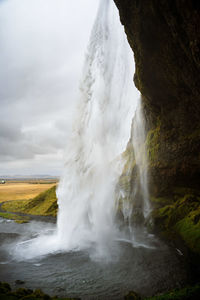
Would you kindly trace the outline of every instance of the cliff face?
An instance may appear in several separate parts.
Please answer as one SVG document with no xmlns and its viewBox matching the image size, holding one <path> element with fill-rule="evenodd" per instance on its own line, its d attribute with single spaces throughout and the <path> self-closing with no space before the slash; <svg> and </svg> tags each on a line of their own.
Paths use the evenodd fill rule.
<svg viewBox="0 0 200 300">
<path fill-rule="evenodd" d="M 147 127 L 147 136 L 146 143 L 149 160 L 150 190 L 152 198 L 156 202 L 155 207 L 162 207 L 166 205 L 178 205 L 179 201 L 185 201 L 186 208 L 195 206 L 196 215 L 195 225 L 191 216 L 191 208 L 183 217 L 190 217 L 190 221 L 196 226 L 200 221 L 199 201 L 200 191 L 200 124 L 199 120 L 200 112 L 200 2 L 196 0 L 114 0 L 119 9 L 121 21 L 125 28 L 129 43 L 133 50 L 135 58 L 136 68 L 134 79 L 135 84 L 142 94 L 143 104 Z M 171 225 L 176 226 L 178 221 L 183 220 L 178 218 Z M 186 195 L 191 195 L 189 203 L 186 199 Z M 200 230 L 197 235 L 200 243 Z M 163 221 L 169 219 L 165 214 Z M 158 199 L 163 199 L 158 206 Z"/>
</svg>

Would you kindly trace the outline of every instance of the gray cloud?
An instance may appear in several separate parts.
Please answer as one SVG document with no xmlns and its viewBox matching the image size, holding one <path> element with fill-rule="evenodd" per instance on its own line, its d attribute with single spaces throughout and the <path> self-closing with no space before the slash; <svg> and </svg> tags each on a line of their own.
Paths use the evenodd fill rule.
<svg viewBox="0 0 200 300">
<path fill-rule="evenodd" d="M 76 103 L 78 87 L 85 51 L 99 0 L 79 0 L 75 1 L 63 0 L 5 0 L 0 2 L 0 103 L 1 107 L 0 114 L 0 174 L 13 174 L 44 173 L 48 172 L 58 174 L 62 168 L 63 162 L 62 158 L 63 150 L 67 145 L 67 138 L 71 129 L 74 108 Z"/>
</svg>

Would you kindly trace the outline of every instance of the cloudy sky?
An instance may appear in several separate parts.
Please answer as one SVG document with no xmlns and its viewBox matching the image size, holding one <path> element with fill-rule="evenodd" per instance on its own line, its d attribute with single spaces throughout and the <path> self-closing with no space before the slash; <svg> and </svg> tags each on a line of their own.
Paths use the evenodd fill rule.
<svg viewBox="0 0 200 300">
<path fill-rule="evenodd" d="M 76 101 L 79 82 L 86 48 L 98 6 L 99 0 L 0 0 L 0 106 L 0 176 L 19 174 L 23 175 L 42 174 L 59 175 L 64 164 L 63 151 L 66 147 L 66 142 L 71 126 L 73 112 Z"/>
</svg>

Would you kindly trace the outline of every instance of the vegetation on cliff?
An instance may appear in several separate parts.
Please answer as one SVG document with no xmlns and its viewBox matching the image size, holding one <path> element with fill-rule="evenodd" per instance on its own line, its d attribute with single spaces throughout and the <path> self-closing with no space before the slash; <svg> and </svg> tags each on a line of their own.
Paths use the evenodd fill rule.
<svg viewBox="0 0 200 300">
<path fill-rule="evenodd" d="M 200 196 L 196 195 L 189 190 L 188 194 L 180 195 L 175 194 L 172 202 L 171 199 L 168 199 L 169 204 L 163 206 L 163 203 L 167 203 L 167 199 L 159 198 L 151 198 L 154 203 L 155 207 L 157 206 L 154 211 L 153 214 L 155 225 L 157 229 L 161 230 L 164 235 L 171 235 L 169 231 L 180 235 L 183 240 L 188 247 L 195 253 L 200 254 Z"/>
</svg>

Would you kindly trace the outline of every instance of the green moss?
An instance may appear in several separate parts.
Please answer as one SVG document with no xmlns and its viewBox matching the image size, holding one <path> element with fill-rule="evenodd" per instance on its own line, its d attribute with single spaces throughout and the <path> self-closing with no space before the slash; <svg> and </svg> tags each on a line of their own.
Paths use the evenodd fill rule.
<svg viewBox="0 0 200 300">
<path fill-rule="evenodd" d="M 136 166 L 134 154 L 133 145 L 131 141 L 128 142 L 130 143 L 128 143 L 125 151 L 123 152 L 122 157 L 125 163 L 124 162 L 124 167 L 121 175 L 119 179 L 118 185 L 118 189 L 122 191 L 123 191 L 123 199 L 121 198 L 117 204 L 120 212 L 122 205 L 122 201 L 130 201 L 130 197 L 133 186 L 133 184 L 136 175 L 134 171 Z"/>
<path fill-rule="evenodd" d="M 172 198 L 168 197 L 155 197 L 151 196 L 150 198 L 151 202 L 154 206 L 154 207 L 159 208 L 165 206 L 163 205 L 168 205 L 173 203 L 173 202 Z"/>
<path fill-rule="evenodd" d="M 171 231 L 171 232 L 175 231 L 181 237 L 185 243 L 190 249 L 194 253 L 200 254 L 200 197 L 190 194 L 188 194 L 181 198 L 180 198 L 174 202 L 161 208 L 155 209 L 152 215 L 154 219 L 156 226 L 162 230 L 164 234 Z M 178 197 L 176 194 L 175 199 Z"/>
<path fill-rule="evenodd" d="M 146 140 L 146 146 L 148 159 L 150 164 L 157 164 L 158 162 L 158 158 L 160 143 L 160 130 L 161 122 L 159 118 L 158 117 L 156 127 L 148 132 Z"/>
<path fill-rule="evenodd" d="M 188 247 L 195 253 L 200 254 L 200 208 L 198 211 L 194 212 L 192 212 L 186 217 L 180 221 L 175 225 L 175 229 L 180 235 L 185 242 Z"/>
</svg>

